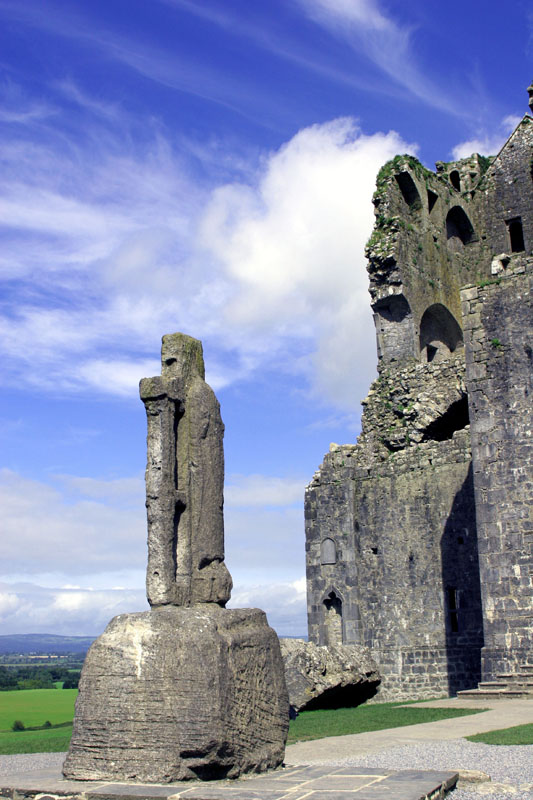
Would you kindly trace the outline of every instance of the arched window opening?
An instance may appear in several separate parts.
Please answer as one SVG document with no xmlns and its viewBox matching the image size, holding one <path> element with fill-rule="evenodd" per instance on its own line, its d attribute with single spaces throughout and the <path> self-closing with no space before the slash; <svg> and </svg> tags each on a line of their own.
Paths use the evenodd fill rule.
<svg viewBox="0 0 533 800">
<path fill-rule="evenodd" d="M 508 228 L 512 253 L 513 252 L 521 252 L 525 250 L 522 222 L 521 217 L 516 217 L 506 222 Z"/>
<path fill-rule="evenodd" d="M 460 176 L 459 172 L 457 170 L 453 170 L 449 175 L 449 179 L 454 189 L 459 192 L 461 191 L 461 187 Z"/>
<path fill-rule="evenodd" d="M 343 644 L 342 608 L 342 601 L 334 591 L 331 591 L 324 601 L 325 615 L 325 623 L 326 645 Z"/>
<path fill-rule="evenodd" d="M 395 176 L 397 182 L 403 197 L 403 198 L 411 210 L 415 211 L 421 209 L 422 204 L 419 192 L 411 176 L 408 172 L 401 172 Z"/>
<path fill-rule="evenodd" d="M 428 307 L 422 317 L 420 325 L 420 352 L 421 360 L 426 362 L 441 361 L 449 357 L 463 342 L 463 337 L 461 328 L 454 317 L 444 305 L 437 303 Z"/>
<path fill-rule="evenodd" d="M 475 236 L 473 227 L 468 217 L 463 209 L 459 206 L 454 206 L 448 213 L 446 220 L 446 230 L 448 245 L 452 250 L 460 250 L 465 245 L 475 240 Z"/>
<path fill-rule="evenodd" d="M 337 555 L 335 542 L 332 538 L 327 538 L 322 541 L 321 546 L 321 565 L 334 564 L 337 562 Z"/>
<path fill-rule="evenodd" d="M 428 210 L 430 214 L 433 209 L 438 198 L 438 195 L 434 192 L 428 189 L 427 192 L 428 206 Z"/>
</svg>

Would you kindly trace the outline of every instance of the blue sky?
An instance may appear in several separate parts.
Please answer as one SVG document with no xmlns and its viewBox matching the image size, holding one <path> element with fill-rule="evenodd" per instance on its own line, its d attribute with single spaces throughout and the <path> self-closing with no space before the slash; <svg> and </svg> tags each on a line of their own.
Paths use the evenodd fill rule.
<svg viewBox="0 0 533 800">
<path fill-rule="evenodd" d="M 378 166 L 398 152 L 413 152 L 431 169 L 435 160 L 496 152 L 526 109 L 533 51 L 533 15 L 526 0 L 507 5 L 388 0 L 0 0 L 0 233 L 2 390 L 0 400 L 1 471 L 0 616 L 2 632 L 99 633 L 115 613 L 144 609 L 145 525 L 144 499 L 145 419 L 137 388 L 139 378 L 159 373 L 160 336 L 180 330 L 203 340 L 208 380 L 218 393 L 226 426 L 226 559 L 234 580 L 233 605 L 259 605 L 281 635 L 306 633 L 302 494 L 330 443 L 355 441 L 359 428 L 360 404 L 375 373 L 376 356 L 363 251 L 373 220 L 371 197 Z"/>
</svg>

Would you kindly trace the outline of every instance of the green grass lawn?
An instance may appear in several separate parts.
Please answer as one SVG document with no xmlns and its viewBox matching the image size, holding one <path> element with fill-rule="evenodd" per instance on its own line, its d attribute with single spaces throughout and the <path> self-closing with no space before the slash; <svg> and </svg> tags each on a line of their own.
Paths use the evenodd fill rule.
<svg viewBox="0 0 533 800">
<path fill-rule="evenodd" d="M 40 752 L 56 752 L 68 749 L 72 728 L 71 726 L 37 731 L 11 731 L 14 720 L 21 720 L 26 727 L 39 726 L 48 721 L 53 725 L 64 723 L 71 723 L 74 715 L 74 706 L 77 693 L 76 689 L 38 689 L 32 690 L 0 692 L 0 754 L 6 754 Z"/>
<path fill-rule="evenodd" d="M 466 737 L 469 741 L 478 742 L 494 745 L 533 745 L 533 724 L 529 723 L 504 729 L 500 729 L 487 732 Z"/>
<path fill-rule="evenodd" d="M 21 753 L 60 752 L 68 750 L 69 745 L 72 732 L 72 723 L 70 725 L 60 728 L 37 731 L 22 731 L 18 732 L 6 731 L 0 731 L 0 755 L 7 755 Z"/>
<path fill-rule="evenodd" d="M 77 689 L 33 689 L 35 690 L 12 691 L 0 692 L 0 731 L 10 730 L 15 719 L 21 720 L 26 727 L 44 724 L 47 720 L 54 724 L 71 721 L 74 715 L 74 706 L 77 693 Z"/>
<path fill-rule="evenodd" d="M 405 708 L 401 702 L 363 705 L 354 708 L 305 711 L 290 723 L 288 743 L 307 740 L 400 727 L 478 713 L 487 709 L 462 709 L 417 707 L 411 704 Z"/>
<path fill-rule="evenodd" d="M 71 726 L 37 731 L 11 731 L 14 720 L 21 720 L 26 727 L 41 725 L 48 720 L 54 725 L 71 722 L 74 714 L 74 706 L 77 690 L 40 689 L 35 690 L 0 692 L 0 754 L 65 751 L 68 747 L 72 730 Z M 366 704 L 355 708 L 303 712 L 290 723 L 288 743 L 340 735 L 398 727 L 477 713 L 482 710 L 416 707 L 412 704 L 402 708 L 403 703 Z M 508 730 L 530 729 L 528 741 L 506 741 L 500 743 L 532 743 L 533 725 Z M 479 741 L 478 737 L 470 737 Z"/>
</svg>

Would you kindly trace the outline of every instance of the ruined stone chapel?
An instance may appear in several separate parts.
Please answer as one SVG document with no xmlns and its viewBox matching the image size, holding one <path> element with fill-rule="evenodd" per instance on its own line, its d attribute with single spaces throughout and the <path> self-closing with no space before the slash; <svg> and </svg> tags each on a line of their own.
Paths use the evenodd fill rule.
<svg viewBox="0 0 533 800">
<path fill-rule="evenodd" d="M 533 662 L 533 474 L 532 371 L 533 351 L 531 293 L 533 272 L 533 118 L 526 114 L 495 158 L 476 155 L 450 163 L 438 162 L 433 173 L 412 156 L 397 156 L 379 171 L 374 197 L 376 223 L 366 251 L 378 350 L 378 376 L 363 403 L 362 431 L 357 444 L 333 445 L 306 490 L 306 550 L 309 638 L 317 644 L 356 643 L 370 647 L 382 673 L 381 700 L 451 694 Z M 529 90 L 533 109 L 533 85 Z"/>
</svg>

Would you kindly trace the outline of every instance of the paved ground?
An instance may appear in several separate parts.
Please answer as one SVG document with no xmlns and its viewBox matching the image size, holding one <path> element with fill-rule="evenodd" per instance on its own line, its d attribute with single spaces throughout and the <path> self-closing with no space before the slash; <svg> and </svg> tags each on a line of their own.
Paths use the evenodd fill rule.
<svg viewBox="0 0 533 800">
<path fill-rule="evenodd" d="M 429 740 L 440 740 L 455 739 L 479 733 L 533 722 L 533 699 L 497 700 L 462 700 L 458 698 L 453 698 L 416 704 L 416 706 L 475 708 L 490 708 L 479 714 L 385 730 L 296 743 L 287 747 L 285 760 L 288 765 L 318 762 L 337 761 L 345 757 L 374 752 L 398 745 L 418 743 Z"/>
<path fill-rule="evenodd" d="M 409 769 L 398 771 L 327 763 L 400 745 L 456 739 L 464 736 L 533 721 L 533 698 L 529 700 L 507 700 L 488 701 L 452 699 L 423 703 L 428 706 L 490 708 L 481 714 L 400 728 L 324 739 L 290 745 L 286 752 L 286 768 L 277 772 L 233 781 L 220 781 L 205 783 L 146 786 L 105 782 L 82 783 L 63 780 L 56 768 L 0 777 L 0 798 L 50 798 L 66 795 L 73 800 L 153 800 L 169 799 L 204 800 L 419 800 L 441 797 L 456 783 L 457 774 L 453 772 L 422 771 Z"/>
<path fill-rule="evenodd" d="M 419 800 L 442 797 L 457 781 L 457 773 L 413 770 L 396 771 L 344 766 L 335 768 L 324 766 L 289 767 L 269 774 L 231 781 L 215 781 L 207 783 L 183 783 L 171 785 L 147 785 L 101 782 L 62 781 L 53 771 L 43 770 L 38 774 L 1 779 L 0 797 L 16 800 L 38 796 L 42 800 L 50 800 L 64 794 L 71 800 L 188 800 Z"/>
</svg>

